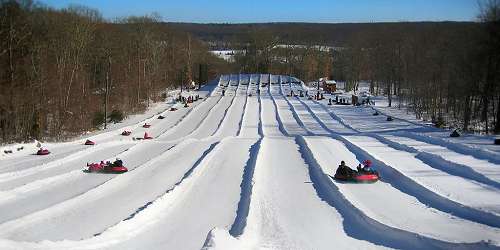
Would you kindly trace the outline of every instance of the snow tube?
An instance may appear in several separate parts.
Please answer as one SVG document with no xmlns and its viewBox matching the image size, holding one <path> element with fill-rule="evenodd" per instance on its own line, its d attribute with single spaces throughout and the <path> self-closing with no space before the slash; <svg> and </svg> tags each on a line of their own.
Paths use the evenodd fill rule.
<svg viewBox="0 0 500 250">
<path fill-rule="evenodd" d="M 87 141 L 83 144 L 88 145 L 95 145 L 95 142 L 94 142 L 90 140 L 85 140 Z"/>
<path fill-rule="evenodd" d="M 46 155 L 50 154 L 50 151 L 47 149 L 40 149 L 37 151 L 37 155 Z"/>
<path fill-rule="evenodd" d="M 393 118 L 390 116 L 388 116 L 386 120 L 389 121 L 393 121 Z"/>
<path fill-rule="evenodd" d="M 358 183 L 373 183 L 379 180 L 379 178 L 380 178 L 378 173 L 374 171 L 375 172 L 367 173 L 356 173 L 352 175 L 348 176 L 344 175 L 335 175 L 334 178 L 341 181 L 351 182 Z"/>
<path fill-rule="evenodd" d="M 113 164 L 109 165 L 97 163 L 90 163 L 92 164 L 87 164 L 88 168 L 88 172 L 97 173 L 114 173 L 118 174 L 127 172 L 128 170 L 126 167 L 122 166 L 114 166 Z"/>
<path fill-rule="evenodd" d="M 149 136 L 147 132 L 145 132 L 143 139 L 153 139 L 153 137 Z"/>
<path fill-rule="evenodd" d="M 170 111 L 176 111 L 178 109 L 174 107 L 172 107 L 171 106 Z"/>
<path fill-rule="evenodd" d="M 379 114 L 380 113 L 377 112 L 373 113 L 373 116 L 378 116 Z"/>
<path fill-rule="evenodd" d="M 150 128 L 151 126 L 151 125 L 146 123 L 141 127 L 146 128 Z"/>
<path fill-rule="evenodd" d="M 131 131 L 124 131 L 120 134 L 124 136 L 129 136 L 131 133 Z"/>
<path fill-rule="evenodd" d="M 129 170 L 126 167 L 122 166 L 110 166 L 108 167 L 104 167 L 102 170 L 102 172 L 107 173 L 116 173 L 118 174 L 127 172 Z"/>
<path fill-rule="evenodd" d="M 157 119 L 164 119 L 165 117 L 161 115 L 157 117 L 159 118 Z"/>
</svg>

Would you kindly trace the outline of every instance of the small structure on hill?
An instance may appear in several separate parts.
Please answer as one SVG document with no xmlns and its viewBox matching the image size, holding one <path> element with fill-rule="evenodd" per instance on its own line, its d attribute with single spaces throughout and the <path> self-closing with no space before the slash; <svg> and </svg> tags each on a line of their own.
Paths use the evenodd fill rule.
<svg viewBox="0 0 500 250">
<path fill-rule="evenodd" d="M 331 94 L 337 91 L 337 85 L 336 81 L 332 80 L 323 80 L 322 83 L 322 87 L 325 92 L 329 94 Z"/>
</svg>

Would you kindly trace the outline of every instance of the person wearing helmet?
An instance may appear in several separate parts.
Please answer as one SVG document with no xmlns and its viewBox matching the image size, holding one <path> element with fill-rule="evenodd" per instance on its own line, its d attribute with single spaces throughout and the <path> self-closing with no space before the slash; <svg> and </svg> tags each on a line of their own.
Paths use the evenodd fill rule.
<svg viewBox="0 0 500 250">
<path fill-rule="evenodd" d="M 367 173 L 371 173 L 372 171 L 371 166 L 372 162 L 370 160 L 367 160 L 363 161 L 363 168 L 362 170 Z"/>
</svg>

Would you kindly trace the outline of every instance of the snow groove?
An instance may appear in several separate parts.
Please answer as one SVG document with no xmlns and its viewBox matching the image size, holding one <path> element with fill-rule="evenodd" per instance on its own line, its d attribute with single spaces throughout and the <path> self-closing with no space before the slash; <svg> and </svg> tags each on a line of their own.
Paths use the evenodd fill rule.
<svg viewBox="0 0 500 250">
<path fill-rule="evenodd" d="M 332 133 L 330 137 L 342 141 L 350 151 L 354 153 L 360 162 L 366 159 L 370 159 L 376 166 L 380 166 L 378 169 L 381 173 L 383 177 L 383 181 L 386 181 L 396 188 L 403 192 L 415 197 L 422 203 L 435 208 L 444 212 L 447 212 L 461 218 L 495 227 L 500 227 L 500 218 L 494 214 L 469 207 L 441 196 L 435 193 L 423 186 L 391 167 L 380 161 L 342 136 L 328 129 L 318 117 L 314 115 L 320 125 Z"/>
<path fill-rule="evenodd" d="M 169 193 L 182 183 L 185 179 L 189 177 L 192 173 L 201 163 L 207 156 L 219 143 L 220 142 L 216 142 L 212 144 L 211 144 L 209 148 L 203 152 L 203 153 L 193 165 L 184 175 L 183 177 L 170 188 L 164 192 L 164 193 L 153 200 L 148 202 L 143 206 L 140 207 L 133 213 L 128 217 L 122 220 L 124 221 L 132 219 L 138 214 L 149 206 L 151 205 L 158 199 L 162 196 Z M 95 236 L 99 235 L 103 232 L 96 234 Z"/>
<path fill-rule="evenodd" d="M 338 117 L 335 113 L 327 108 L 323 103 L 313 100 L 313 102 L 321 106 L 333 119 L 337 121 L 344 126 L 349 129 L 355 132 L 360 133 L 360 131 L 354 128 L 345 122 L 342 118 Z"/>
<path fill-rule="evenodd" d="M 86 149 L 82 151 L 77 152 L 62 158 L 46 163 L 39 165 L 34 166 L 26 169 L 15 171 L 3 173 L 0 174 L 0 183 L 23 177 L 34 174 L 63 165 L 66 161 L 79 159 L 92 154 L 97 151 L 106 149 L 115 145 L 131 143 L 129 142 L 109 142 L 111 143 L 106 143 L 94 146 Z"/>
<path fill-rule="evenodd" d="M 279 115 L 278 108 L 275 101 L 270 92 L 271 86 L 268 87 L 268 92 L 266 97 L 271 101 L 273 102 L 273 105 L 275 109 L 275 118 L 278 123 L 278 128 L 281 133 L 285 136 L 289 136 L 288 132 L 286 131 Z"/>
<path fill-rule="evenodd" d="M 213 136 L 219 132 L 222 124 L 224 122 L 227 115 L 230 109 L 234 107 L 233 104 L 237 96 L 234 96 L 231 100 L 231 101 L 228 107 L 226 108 L 222 117 L 218 123 L 216 128 L 215 131 L 209 136 Z"/>
<path fill-rule="evenodd" d="M 429 238 L 421 235 L 390 227 L 368 217 L 361 211 L 350 203 L 339 190 L 331 181 L 329 176 L 323 172 L 306 143 L 302 136 L 296 136 L 296 142 L 299 146 L 299 150 L 303 158 L 309 166 L 309 173 L 315 189 L 320 198 L 338 211 L 344 219 L 344 229 L 349 236 L 362 240 L 366 240 L 375 244 L 398 249 L 449 249 L 453 248 L 464 249 L 489 249 L 494 247 L 485 242 L 474 243 L 470 244 L 466 243 L 451 243 Z"/>
<path fill-rule="evenodd" d="M 470 155 L 476 158 L 486 160 L 492 163 L 496 164 L 500 164 L 500 154 L 481 149 L 482 148 L 475 148 L 457 144 L 452 142 L 447 141 L 443 139 L 428 136 L 421 134 L 404 131 L 397 134 L 398 135 L 425 142 L 445 147 L 453 151 L 463 154 Z"/>
<path fill-rule="evenodd" d="M 10 230 L 14 230 L 14 225 L 21 226 L 21 222 L 26 221 L 30 221 L 35 216 L 40 213 L 44 213 L 53 207 L 61 206 L 65 202 L 74 200 L 111 181 L 120 176 L 106 175 L 102 175 L 102 178 L 96 180 L 95 183 L 90 182 L 77 193 L 72 193 L 67 197 L 60 195 L 54 198 L 56 200 L 47 200 L 39 201 L 36 206 L 31 206 L 29 210 L 24 212 L 29 212 L 29 214 L 19 217 L 18 210 L 12 210 L 1 219 L 5 219 L 0 226 L 0 231 L 5 231 L 6 226 Z M 62 174 L 39 180 L 30 183 L 2 193 L 2 200 L 0 200 L 0 208 L 5 209 L 4 205 L 8 205 L 11 200 L 16 197 L 20 197 L 27 202 L 36 195 L 41 192 L 45 192 L 49 193 L 59 186 L 66 185 L 71 185 L 71 183 L 81 181 L 86 174 L 80 169 Z M 129 169 L 129 173 L 135 171 L 153 161 L 158 157 L 158 154 L 139 165 Z M 161 152 L 160 155 L 161 155 L 175 147 L 175 145 L 169 147 Z M 122 155 L 126 152 L 121 153 L 116 156 Z M 43 217 L 38 217 L 36 218 L 40 219 Z"/>
<path fill-rule="evenodd" d="M 342 136 L 333 134 L 330 137 L 342 141 L 348 149 L 350 151 L 355 155 L 359 162 L 367 159 L 373 162 L 382 176 L 382 180 L 388 183 L 397 189 L 409 195 L 413 196 L 421 202 L 426 205 L 461 218 L 494 227 L 500 228 L 500 218 L 493 214 L 468 207 L 439 195 L 419 184 L 410 178 L 388 165 L 377 159 Z"/>
<path fill-rule="evenodd" d="M 259 118 L 258 127 L 258 133 L 260 137 L 262 137 L 264 136 L 262 119 L 262 106 L 261 97 L 259 93 L 258 98 L 259 109 L 259 113 L 258 120 Z"/>
<path fill-rule="evenodd" d="M 216 111 L 218 107 L 222 105 L 221 103 L 224 98 L 225 97 L 220 97 L 217 102 L 206 114 L 203 118 L 191 132 L 187 135 L 176 139 L 179 140 L 189 138 L 194 136 L 201 131 L 204 131 L 199 128 L 203 128 L 204 124 L 206 124 L 209 118 L 213 115 L 215 109 Z M 233 99 L 234 101 L 234 96 L 232 96 L 231 103 Z M 220 126 L 220 123 L 217 125 Z M 200 139 L 202 138 L 197 138 Z"/>
<path fill-rule="evenodd" d="M 173 141 L 181 139 L 190 135 L 199 128 L 199 127 L 205 120 L 207 118 L 211 110 L 213 110 L 216 105 L 218 105 L 222 98 L 223 97 L 217 96 L 219 97 L 207 97 L 206 100 L 207 101 L 211 98 L 217 98 L 217 99 L 216 103 L 212 105 L 210 110 L 209 111 L 209 112 L 202 112 L 203 116 L 201 119 L 193 128 L 187 135 L 182 135 L 180 136 L 176 135 L 171 135 L 173 134 L 179 130 L 181 125 L 188 122 L 188 120 L 187 119 L 183 119 L 174 127 L 173 127 L 165 132 L 167 133 L 161 135 L 159 138 L 165 140 L 169 141 Z M 199 105 L 192 109 L 191 115 L 193 113 L 195 113 L 194 110 L 202 109 L 203 105 Z M 188 118 L 193 116 L 187 116 L 184 118 Z M 174 138 L 168 138 L 168 136 L 172 136 Z"/>
<path fill-rule="evenodd" d="M 243 123 L 244 116 L 246 112 L 248 101 L 248 94 L 245 99 L 245 103 L 243 108 L 243 112 L 242 112 L 239 124 L 239 128 L 237 132 L 237 136 L 240 136 Z M 248 88 L 247 91 L 248 93 Z"/>
<path fill-rule="evenodd" d="M 314 133 L 309 129 L 308 129 L 304 123 L 299 117 L 296 110 L 295 109 L 288 99 L 289 98 L 281 97 L 279 98 L 283 98 L 286 102 L 293 116 L 301 128 L 303 128 L 307 133 L 307 135 L 314 135 Z"/>
<path fill-rule="evenodd" d="M 201 103 L 197 104 L 194 108 L 190 108 L 186 114 L 182 115 L 180 119 L 174 124 L 171 126 L 167 128 L 166 128 L 160 132 L 160 135 L 162 135 L 175 128 L 194 110 L 198 107 L 202 106 L 202 104 L 203 104 L 209 99 L 208 96 L 205 96 L 205 97 Z"/>
<path fill-rule="evenodd" d="M 242 181 L 240 186 L 241 188 L 241 196 L 238 206 L 235 219 L 229 231 L 230 235 L 234 237 L 238 237 L 243 234 L 244 229 L 246 225 L 249 211 L 252 193 L 254 171 L 256 166 L 257 159 L 261 144 L 263 138 L 260 138 L 255 144 L 251 146 L 250 151 L 250 156 L 245 166 Z"/>
<path fill-rule="evenodd" d="M 389 139 L 383 136 L 375 134 L 366 134 L 397 150 L 404 151 L 415 154 L 415 158 L 419 159 L 426 164 L 436 169 L 440 170 L 449 174 L 476 181 L 477 182 L 494 187 L 495 188 L 500 189 L 500 183 L 493 180 L 482 174 L 475 171 L 470 167 L 465 165 L 452 162 L 445 159 L 441 156 L 434 154 L 426 152 L 422 152 L 414 148 L 397 142 Z"/>
</svg>

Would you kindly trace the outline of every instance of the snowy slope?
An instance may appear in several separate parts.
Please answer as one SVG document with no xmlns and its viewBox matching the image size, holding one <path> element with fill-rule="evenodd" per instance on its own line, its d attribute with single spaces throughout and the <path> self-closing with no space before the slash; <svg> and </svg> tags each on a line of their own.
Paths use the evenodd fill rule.
<svg viewBox="0 0 500 250">
<path fill-rule="evenodd" d="M 327 100 L 318 101 L 290 95 L 292 89 L 296 95 L 303 85 L 290 82 L 290 76 L 262 74 L 232 74 L 219 76 L 211 87 L 191 95 L 199 94 L 204 98 L 185 107 L 172 103 L 158 105 L 141 116 L 134 116 L 119 126 L 67 142 L 43 144 L 53 152 L 47 156 L 33 156 L 34 143 L 8 146 L 15 147 L 24 145 L 26 149 L 14 154 L 0 156 L 0 249 L 382 249 L 485 249 L 500 248 L 500 150 L 488 143 L 489 137 L 471 136 L 455 139 L 447 137 L 448 131 L 431 128 L 396 112 L 394 121 L 387 121 L 384 113 L 374 117 L 372 107 L 329 106 Z M 332 177 L 341 160 L 354 167 L 365 159 L 370 159 L 381 174 L 381 180 L 372 184 L 356 184 L 337 181 Z M 87 162 L 122 159 L 129 172 L 120 175 L 83 172 Z M 154 140 L 132 140 L 133 136 L 141 138 L 146 131 Z M 97 142 L 96 146 L 81 145 L 88 138 Z M 119 135 L 125 129 L 133 131 L 130 137 Z M 172 105 L 176 105 L 178 111 L 168 111 Z M 151 128 L 142 128 L 143 123 L 151 124 Z M 377 107 L 382 113 L 393 111 Z M 165 119 L 156 119 L 160 113 Z"/>
</svg>

